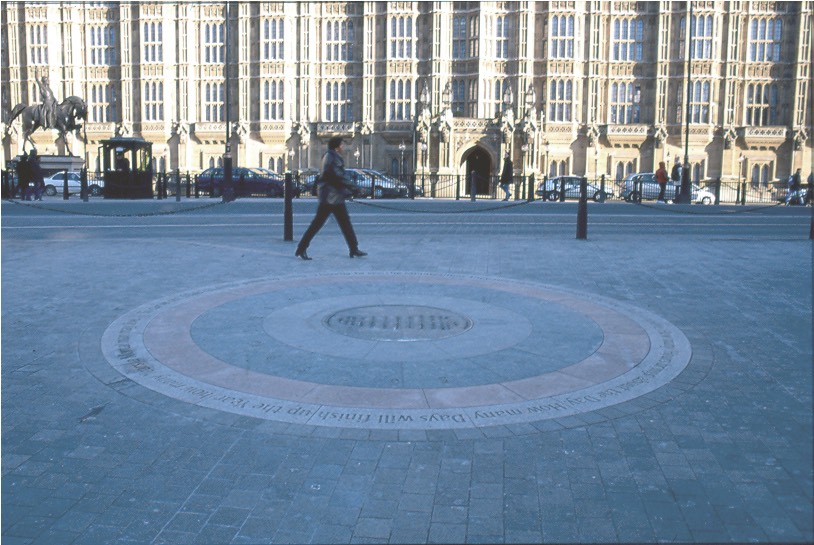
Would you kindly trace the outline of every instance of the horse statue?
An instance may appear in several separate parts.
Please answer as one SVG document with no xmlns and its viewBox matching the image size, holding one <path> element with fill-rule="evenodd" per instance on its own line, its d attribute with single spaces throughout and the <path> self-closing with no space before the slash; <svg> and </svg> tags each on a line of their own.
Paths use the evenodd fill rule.
<svg viewBox="0 0 814 545">
<path fill-rule="evenodd" d="M 79 131 L 84 126 L 76 120 L 87 120 L 87 107 L 83 99 L 76 96 L 70 96 L 57 105 L 54 125 L 51 127 L 41 105 L 33 105 L 27 106 L 21 103 L 15 106 L 12 111 L 8 122 L 9 126 L 17 117 L 21 116 L 23 140 L 23 152 L 25 152 L 25 143 L 29 142 L 32 148 L 37 149 L 31 138 L 31 134 L 39 128 L 57 130 L 64 143 L 69 155 L 74 156 L 69 147 L 66 135 L 71 132 L 75 132 L 79 137 Z"/>
</svg>

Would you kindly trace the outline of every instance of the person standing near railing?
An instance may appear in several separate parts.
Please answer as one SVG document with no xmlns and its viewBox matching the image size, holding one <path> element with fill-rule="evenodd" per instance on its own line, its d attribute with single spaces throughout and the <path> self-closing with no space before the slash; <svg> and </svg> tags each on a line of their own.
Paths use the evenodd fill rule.
<svg viewBox="0 0 814 545">
<path fill-rule="evenodd" d="M 508 151 L 505 157 L 500 180 L 500 188 L 504 191 L 505 197 L 502 201 L 508 201 L 511 196 L 509 189 L 509 186 L 513 179 L 513 165 Z"/>
<path fill-rule="evenodd" d="M 657 202 L 664 203 L 665 196 L 666 186 L 668 179 L 668 175 L 666 169 L 665 162 L 659 162 L 659 168 L 654 175 L 659 186 L 659 193 L 658 197 Z"/>
</svg>

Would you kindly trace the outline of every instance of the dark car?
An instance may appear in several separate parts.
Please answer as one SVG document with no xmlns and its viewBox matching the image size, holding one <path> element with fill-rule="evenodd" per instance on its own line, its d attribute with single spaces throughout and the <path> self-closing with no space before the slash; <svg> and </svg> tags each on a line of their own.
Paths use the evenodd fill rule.
<svg viewBox="0 0 814 545">
<path fill-rule="evenodd" d="M 274 179 L 279 180 L 284 187 L 285 180 L 285 176 L 265 168 L 256 168 L 258 169 L 253 169 L 261 172 L 267 175 L 270 179 Z M 292 183 L 293 197 L 298 198 L 303 191 L 302 185 L 297 183 L 295 175 L 292 179 Z"/>
<path fill-rule="evenodd" d="M 259 196 L 280 197 L 284 196 L 284 178 L 272 172 L 254 168 L 232 167 L 232 179 L 234 186 L 235 196 Z M 197 181 L 198 190 L 216 197 L 222 195 L 223 189 L 224 175 L 222 167 L 214 167 L 206 170 L 199 175 Z"/>
<path fill-rule="evenodd" d="M 372 171 L 367 171 L 360 169 L 345 169 L 346 177 L 348 181 L 353 187 L 353 197 L 370 197 L 373 190 L 375 198 L 397 198 L 407 196 L 407 187 L 400 184 L 393 179 Z"/>
<path fill-rule="evenodd" d="M 409 177 L 404 177 L 400 180 L 396 178 L 375 170 L 362 168 L 357 170 L 370 174 L 376 182 L 376 185 L 389 186 L 394 185 L 399 188 L 399 197 L 409 197 Z M 423 192 L 419 184 L 414 184 L 414 196 L 423 196 Z"/>
</svg>

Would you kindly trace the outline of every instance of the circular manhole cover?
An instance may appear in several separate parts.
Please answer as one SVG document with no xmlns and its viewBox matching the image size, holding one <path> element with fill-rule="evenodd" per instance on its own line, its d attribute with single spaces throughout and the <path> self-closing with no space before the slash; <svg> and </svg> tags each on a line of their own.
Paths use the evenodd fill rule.
<svg viewBox="0 0 814 545">
<path fill-rule="evenodd" d="M 425 306 L 397 305 L 379 305 L 345 309 L 330 315 L 323 319 L 323 324 L 334 332 L 352 337 L 376 341 L 393 341 L 402 342 L 435 340 L 455 336 L 472 328 L 473 324 L 472 320 L 458 313 L 449 310 Z"/>
</svg>

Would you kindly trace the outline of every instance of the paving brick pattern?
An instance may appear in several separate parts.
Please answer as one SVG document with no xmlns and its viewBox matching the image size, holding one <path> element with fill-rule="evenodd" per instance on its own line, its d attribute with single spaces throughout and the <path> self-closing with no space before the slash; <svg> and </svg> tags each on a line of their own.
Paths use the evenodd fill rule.
<svg viewBox="0 0 814 545">
<path fill-rule="evenodd" d="M 30 238 L 4 228 L 2 245 L 2 544 L 71 544 L 461 543 L 812 542 L 812 434 L 811 241 L 800 239 L 736 239 L 697 234 L 671 238 L 606 236 L 579 243 L 572 236 L 436 224 L 400 237 L 397 229 L 365 225 L 360 212 L 358 232 L 369 258 L 348 260 L 337 228 L 330 223 L 312 244 L 313 262 L 300 262 L 277 233 L 249 238 L 208 230 L 206 237 L 178 236 L 168 226 L 159 238 L 41 230 Z M 101 335 L 115 319 L 145 302 L 222 281 L 355 270 L 477 274 L 544 283 L 617 300 L 655 313 L 678 327 L 690 341 L 693 360 L 669 385 L 620 405 L 561 419 L 480 429 L 384 430 L 312 427 L 255 419 L 188 404 L 145 389 L 112 371 L 105 377 L 90 372 L 108 365 L 100 347 Z"/>
</svg>

